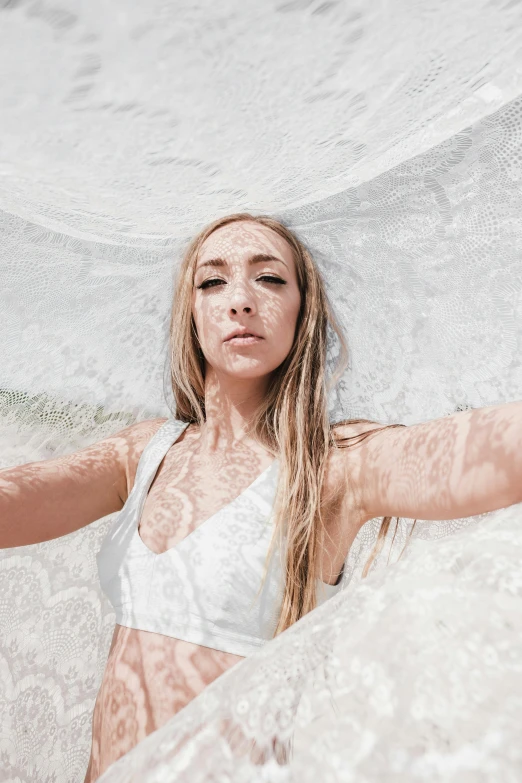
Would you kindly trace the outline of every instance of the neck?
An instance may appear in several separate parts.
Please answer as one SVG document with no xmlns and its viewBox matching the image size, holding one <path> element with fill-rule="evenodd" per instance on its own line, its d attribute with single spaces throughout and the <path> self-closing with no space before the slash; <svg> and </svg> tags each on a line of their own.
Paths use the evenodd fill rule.
<svg viewBox="0 0 522 783">
<path fill-rule="evenodd" d="M 270 380 L 269 376 L 251 379 L 239 379 L 217 373 L 212 367 L 208 366 L 205 377 L 205 404 L 206 420 L 200 431 L 201 444 L 204 449 L 210 451 L 220 450 L 244 439 L 247 435 L 253 418 L 264 398 L 268 389 Z"/>
</svg>

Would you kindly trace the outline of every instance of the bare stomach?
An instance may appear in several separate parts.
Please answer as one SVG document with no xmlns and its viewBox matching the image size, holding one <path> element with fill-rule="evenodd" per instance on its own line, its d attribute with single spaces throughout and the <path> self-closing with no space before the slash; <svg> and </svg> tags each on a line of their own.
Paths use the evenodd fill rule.
<svg viewBox="0 0 522 783">
<path fill-rule="evenodd" d="M 84 783 L 94 783 L 111 764 L 129 751 L 149 734 L 163 725 L 184 707 L 208 685 L 233 665 L 241 661 L 242 657 L 158 634 L 133 629 L 116 625 L 103 678 L 93 713 L 91 755 Z"/>
</svg>

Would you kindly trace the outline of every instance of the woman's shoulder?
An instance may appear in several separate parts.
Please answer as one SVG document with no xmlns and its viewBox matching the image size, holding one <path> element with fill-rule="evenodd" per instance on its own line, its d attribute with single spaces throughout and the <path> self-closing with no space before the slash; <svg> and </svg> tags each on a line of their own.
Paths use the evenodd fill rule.
<svg viewBox="0 0 522 783">
<path fill-rule="evenodd" d="M 123 461 L 126 478 L 126 497 L 121 498 L 125 502 L 134 483 L 139 461 L 145 448 L 159 430 L 170 419 L 163 417 L 160 418 L 148 419 L 130 425 L 118 433 L 118 437 L 121 438 L 124 444 L 123 455 Z"/>
<path fill-rule="evenodd" d="M 147 443 L 169 419 L 164 417 L 144 420 L 134 423 L 118 433 L 131 448 L 143 448 Z"/>
</svg>

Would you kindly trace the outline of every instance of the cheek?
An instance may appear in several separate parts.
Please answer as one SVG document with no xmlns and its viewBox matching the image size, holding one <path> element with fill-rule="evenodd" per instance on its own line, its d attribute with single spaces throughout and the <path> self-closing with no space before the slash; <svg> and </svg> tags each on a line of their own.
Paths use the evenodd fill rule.
<svg viewBox="0 0 522 783">
<path fill-rule="evenodd" d="M 211 349 L 213 344 L 219 341 L 218 337 L 220 324 L 220 320 L 223 319 L 222 305 L 220 308 L 217 296 L 209 297 L 200 297 L 196 295 L 193 301 L 192 312 L 196 327 L 200 343 L 203 348 Z"/>
<path fill-rule="evenodd" d="M 286 344 L 292 344 L 294 338 L 300 306 L 300 297 L 298 294 L 288 299 L 283 302 L 279 302 L 271 308 L 271 330 L 274 336 Z"/>
</svg>

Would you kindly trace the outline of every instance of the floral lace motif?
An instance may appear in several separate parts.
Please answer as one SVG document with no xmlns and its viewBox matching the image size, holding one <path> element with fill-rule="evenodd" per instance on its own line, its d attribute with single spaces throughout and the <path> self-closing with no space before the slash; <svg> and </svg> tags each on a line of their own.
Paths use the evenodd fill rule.
<svg viewBox="0 0 522 783">
<path fill-rule="evenodd" d="M 357 0 L 283 0 L 254 4 L 114 0 L 109 17 L 103 2 L 4 1 L 0 6 L 0 135 L 2 263 L 0 267 L 1 468 L 69 453 L 140 420 L 174 413 L 168 385 L 167 343 L 173 274 L 188 237 L 213 217 L 242 209 L 275 214 L 297 230 L 316 256 L 350 347 L 351 363 L 331 399 L 331 420 L 354 417 L 408 424 L 521 397 L 522 75 L 519 65 L 521 5 L 503 0 L 374 4 Z M 520 509 L 515 507 L 478 519 L 419 522 L 400 562 L 395 565 L 412 523 L 402 519 L 390 553 L 394 525 L 369 578 L 361 583 L 361 570 L 374 542 L 380 520 L 365 524 L 349 553 L 341 593 L 223 676 L 168 724 L 106 773 L 105 781 L 202 780 L 220 776 L 227 781 L 470 781 L 520 779 L 520 673 Z M 95 557 L 113 519 L 109 516 L 73 534 L 44 544 L 0 552 L 0 778 L 21 783 L 81 783 L 88 762 L 92 713 L 114 628 L 114 615 L 98 584 Z"/>
</svg>

